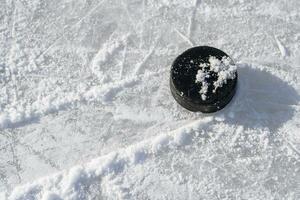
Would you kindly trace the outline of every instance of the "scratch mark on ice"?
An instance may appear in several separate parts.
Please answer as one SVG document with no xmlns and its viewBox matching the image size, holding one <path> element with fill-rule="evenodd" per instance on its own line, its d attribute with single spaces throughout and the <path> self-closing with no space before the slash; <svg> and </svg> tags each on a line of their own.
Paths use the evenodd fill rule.
<svg viewBox="0 0 300 200">
<path fill-rule="evenodd" d="M 284 139 L 290 149 L 300 157 L 300 151 L 289 142 L 288 140 Z"/>
<path fill-rule="evenodd" d="M 174 28 L 175 32 L 186 42 L 192 47 L 194 46 L 193 42 L 187 37 L 178 30 L 179 29 Z"/>
<path fill-rule="evenodd" d="M 66 110 L 77 104 L 81 103 L 97 101 L 97 102 L 101 102 L 104 104 L 111 103 L 117 94 L 127 88 L 130 88 L 134 86 L 138 83 L 147 79 L 153 76 L 161 74 L 167 70 L 159 70 L 155 72 L 150 72 L 143 75 L 137 76 L 137 75 L 121 80 L 115 82 L 109 83 L 103 85 L 95 86 L 86 90 L 86 89 L 74 92 L 64 93 L 60 96 L 52 96 L 50 95 L 37 100 L 33 102 L 28 105 L 24 105 L 16 107 L 9 107 L 0 113 L 0 130 L 8 128 L 17 127 L 21 126 L 25 124 L 34 122 L 42 117 L 62 110 Z"/>
<path fill-rule="evenodd" d="M 60 41 L 65 35 L 65 29 L 68 27 L 64 27 L 63 29 L 63 33 L 54 40 L 48 47 L 37 56 L 36 56 L 35 60 L 39 59 L 40 57 L 44 55 L 58 43 L 58 41 Z M 85 19 L 91 15 L 97 8 L 105 2 L 105 0 L 104 0 L 100 2 L 95 6 L 95 7 L 91 9 L 73 25 L 70 27 L 70 31 L 71 30 L 78 25 Z"/>
<path fill-rule="evenodd" d="M 118 149 L 108 154 L 96 158 L 82 165 L 77 165 L 67 170 L 61 171 L 55 174 L 50 175 L 28 184 L 18 186 L 11 191 L 8 195 L 10 200 L 25 199 L 29 199 L 25 197 L 31 197 L 35 199 L 46 193 L 55 191 L 55 197 L 58 197 L 62 199 L 78 199 L 90 191 L 88 190 L 81 190 L 81 188 L 87 188 L 95 181 L 102 182 L 102 178 L 114 174 L 122 172 L 128 168 L 141 164 L 149 158 L 159 156 L 161 151 L 181 147 L 188 145 L 193 141 L 192 138 L 195 138 L 195 131 L 205 127 L 212 122 L 211 118 L 204 118 L 206 119 L 196 120 L 182 127 L 166 133 L 159 134 L 158 136 L 149 138 L 138 143 L 124 148 Z M 231 172 L 216 164 L 209 162 L 227 173 Z M 126 196 L 126 192 L 122 194 Z"/>
<path fill-rule="evenodd" d="M 48 158 L 42 153 L 41 152 L 34 149 L 29 145 L 24 143 L 18 142 L 18 144 L 19 144 L 25 148 L 31 153 L 36 156 L 45 163 L 49 165 L 53 168 L 57 170 L 60 170 L 60 168 L 55 162 Z"/>
<path fill-rule="evenodd" d="M 289 56 L 289 53 L 287 49 L 278 38 L 279 37 L 274 36 L 275 39 L 279 50 L 283 58 L 284 57 Z"/>
<path fill-rule="evenodd" d="M 136 65 L 134 74 L 137 75 L 139 75 L 141 72 L 144 66 L 153 53 L 157 45 L 158 39 L 153 46 L 146 55 L 141 62 Z"/>
<path fill-rule="evenodd" d="M 189 19 L 189 23 L 188 27 L 187 36 L 189 38 L 191 38 L 194 27 L 194 25 L 195 17 L 198 5 L 200 5 L 201 1 L 202 0 L 194 0 L 194 3 L 191 17 Z"/>
<path fill-rule="evenodd" d="M 123 55 L 121 63 L 121 66 L 119 78 L 121 81 L 124 71 L 123 73 L 124 69 L 124 65 L 126 60 L 127 47 L 127 43 L 126 43 L 123 51 Z"/>
<path fill-rule="evenodd" d="M 240 126 L 238 127 L 237 127 L 235 131 L 235 135 L 233 137 L 231 141 L 231 146 L 234 146 L 235 144 L 238 140 L 238 139 L 242 133 L 243 129 L 243 128 L 244 127 Z"/>
</svg>

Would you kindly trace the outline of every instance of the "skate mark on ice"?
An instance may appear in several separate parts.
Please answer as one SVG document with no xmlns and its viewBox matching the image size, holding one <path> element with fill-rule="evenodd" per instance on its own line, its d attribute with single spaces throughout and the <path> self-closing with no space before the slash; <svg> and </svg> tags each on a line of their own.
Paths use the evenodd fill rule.
<svg viewBox="0 0 300 200">
<path fill-rule="evenodd" d="M 31 153 L 36 156 L 45 163 L 52 167 L 53 168 L 57 170 L 60 170 L 61 169 L 55 162 L 48 158 L 39 151 L 38 151 L 34 149 L 29 145 L 21 142 L 19 142 L 17 143 L 25 148 Z"/>
<path fill-rule="evenodd" d="M 65 31 L 67 27 L 64 27 L 62 32 L 64 32 L 59 36 L 52 42 L 51 43 L 48 47 L 35 57 L 35 60 L 37 60 L 42 56 L 44 55 L 50 50 L 63 38 L 64 38 L 66 32 Z M 96 7 L 92 8 L 83 16 L 74 24 L 70 27 L 69 28 L 70 31 L 75 27 L 80 24 L 83 20 L 90 16 L 97 8 L 103 4 L 106 0 L 104 0 L 100 1 L 97 5 L 94 6 Z"/>
<path fill-rule="evenodd" d="M 64 199 L 77 198 L 88 195 L 90 187 L 94 184 L 99 184 L 104 181 L 102 179 L 111 175 L 116 175 L 121 173 L 128 168 L 145 163 L 149 159 L 160 156 L 163 151 L 167 151 L 176 148 L 180 148 L 190 144 L 196 136 L 194 131 L 204 129 L 213 123 L 213 118 L 209 117 L 205 117 L 194 121 L 180 128 L 174 130 L 167 133 L 163 133 L 155 137 L 150 138 L 133 145 L 120 149 L 94 159 L 89 162 L 82 165 L 78 165 L 71 168 L 43 178 L 31 183 L 16 187 L 9 194 L 10 199 L 14 199 L 23 200 L 28 199 L 29 196 L 34 199 L 48 192 L 55 191 L 55 195 Z"/>
<path fill-rule="evenodd" d="M 22 179 L 21 180 L 21 176 L 20 173 L 22 169 L 20 163 L 20 161 L 17 155 L 16 154 L 15 149 L 16 145 L 15 138 L 14 136 L 11 136 L 14 141 L 12 141 L 14 142 L 10 144 L 10 150 L 12 154 L 12 163 L 13 165 L 16 169 L 16 174 L 18 178 L 19 183 L 20 183 Z"/>
<path fill-rule="evenodd" d="M 282 56 L 282 57 L 286 57 L 289 56 L 289 51 L 288 50 L 282 43 L 278 38 L 277 36 L 274 36 L 277 46 Z"/>
<path fill-rule="evenodd" d="M 108 104 L 112 103 L 114 98 L 122 91 L 128 88 L 131 88 L 153 76 L 159 75 L 166 70 L 160 70 L 156 72 L 153 72 L 138 76 L 133 76 L 126 79 L 121 80 L 109 83 L 100 86 L 94 86 L 90 88 L 75 92 L 64 93 L 59 96 L 47 96 L 40 99 L 27 105 L 23 105 L 23 107 L 13 108 L 9 108 L 0 113 L 0 130 L 8 128 L 15 128 L 23 126 L 32 123 L 38 122 L 40 118 L 49 114 L 58 112 L 59 111 L 66 110 L 78 105 L 78 104 L 92 102 L 100 102 L 103 104 Z"/>
<path fill-rule="evenodd" d="M 174 27 L 174 31 L 186 42 L 192 47 L 194 46 L 194 43 L 186 36 L 177 29 L 175 28 Z"/>
<path fill-rule="evenodd" d="M 132 32 L 133 31 L 135 35 L 140 35 L 137 32 L 137 28 L 136 28 L 139 24 L 141 22 L 136 21 L 136 22 L 133 20 L 132 15 L 131 15 L 129 10 L 128 9 L 127 4 L 123 1 L 125 0 L 121 0 L 121 5 L 127 16 L 129 21 L 129 26 L 133 27 L 132 28 Z"/>
<path fill-rule="evenodd" d="M 141 62 L 136 65 L 134 72 L 135 75 L 139 75 L 144 68 L 145 65 L 148 60 L 152 55 L 154 52 L 158 42 L 158 38 L 155 42 L 155 43 L 151 48 L 147 54 L 146 54 Z"/>
<path fill-rule="evenodd" d="M 120 65 L 121 65 L 120 68 L 119 79 L 121 80 L 123 76 L 124 71 L 124 67 L 126 60 L 127 48 L 128 44 L 126 42 L 124 49 L 123 50 L 122 59 Z"/>
<path fill-rule="evenodd" d="M 197 7 L 201 4 L 201 0 L 194 0 L 194 4 L 192 9 L 192 13 L 189 19 L 189 21 L 187 33 L 187 38 L 191 38 L 193 36 L 192 34 L 194 30 L 195 22 L 195 17 L 197 9 Z"/>
<path fill-rule="evenodd" d="M 283 138 L 287 145 L 287 147 L 291 149 L 298 157 L 299 159 L 300 157 L 300 152 L 291 142 L 284 138 Z"/>
</svg>

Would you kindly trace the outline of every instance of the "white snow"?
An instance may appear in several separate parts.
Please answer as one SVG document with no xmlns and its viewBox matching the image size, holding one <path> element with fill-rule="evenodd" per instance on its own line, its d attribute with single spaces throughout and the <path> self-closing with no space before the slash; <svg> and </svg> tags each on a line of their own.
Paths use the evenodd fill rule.
<svg viewBox="0 0 300 200">
<path fill-rule="evenodd" d="M 209 73 L 204 71 L 203 68 L 202 68 L 197 71 L 196 78 L 195 82 L 197 83 L 201 83 L 201 90 L 199 92 L 201 95 L 202 100 L 206 100 L 207 96 L 206 95 L 208 91 L 208 84 L 206 80 L 204 79 L 209 77 Z"/>
<path fill-rule="evenodd" d="M 124 35 L 126 36 L 121 36 L 120 38 L 114 39 L 109 38 L 111 39 L 108 42 L 104 43 L 100 50 L 98 52 L 94 57 L 91 63 L 91 68 L 92 72 L 96 75 L 101 82 L 107 81 L 105 78 L 105 70 L 102 69 L 103 66 L 102 65 L 112 56 L 119 51 L 120 51 L 121 48 L 125 48 L 129 35 Z"/>
<path fill-rule="evenodd" d="M 287 199 L 300 199 L 300 178 L 299 95 L 300 9 L 299 1 L 242 1 L 236 0 L 198 1 L 154 1 L 64 0 L 58 1 L 25 0 L 21 1 L 4 1 L 0 3 L 0 200 L 117 199 Z M 231 103 L 219 112 L 211 114 L 191 113 L 179 106 L 170 94 L 169 83 L 169 69 L 175 58 L 190 46 L 207 45 L 221 49 L 234 60 L 239 71 L 239 82 L 237 92 Z M 232 77 L 233 67 L 228 60 L 217 61 L 212 58 L 213 68 L 221 74 L 215 86 L 220 88 L 226 78 Z M 203 75 L 200 71 L 198 80 L 203 81 Z"/>
<path fill-rule="evenodd" d="M 221 87 L 228 82 L 227 81 L 227 80 L 234 79 L 236 76 L 236 69 L 237 71 L 236 65 L 234 65 L 232 60 L 228 57 L 224 57 L 220 60 L 213 56 L 209 56 L 209 63 L 204 63 L 200 64 L 199 69 L 197 72 L 196 76 L 195 83 L 199 83 L 201 84 L 201 88 L 199 92 L 201 95 L 202 100 L 206 100 L 209 84 L 206 79 L 207 77 L 208 79 L 210 75 L 210 71 L 216 73 L 218 77 L 218 79 L 217 80 L 213 82 L 214 87 L 213 92 L 216 92 L 217 89 Z M 209 68 L 209 70 L 206 69 Z"/>
<path fill-rule="evenodd" d="M 210 65 L 210 69 L 215 72 L 216 72 L 218 77 L 217 81 L 214 82 L 214 88 L 213 92 L 216 92 L 217 89 L 223 86 L 223 84 L 226 84 L 228 79 L 233 79 L 236 77 L 236 73 L 235 75 L 237 69 L 229 57 L 223 57 L 222 60 L 220 60 L 212 56 L 209 59 Z"/>
</svg>

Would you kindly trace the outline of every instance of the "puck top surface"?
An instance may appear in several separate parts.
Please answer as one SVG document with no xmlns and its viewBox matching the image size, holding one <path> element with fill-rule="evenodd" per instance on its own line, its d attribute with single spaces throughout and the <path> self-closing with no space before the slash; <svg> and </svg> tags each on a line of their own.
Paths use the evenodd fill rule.
<svg viewBox="0 0 300 200">
<path fill-rule="evenodd" d="M 193 107 L 199 105 L 199 109 L 195 108 L 197 110 L 202 111 L 203 106 L 207 105 L 216 106 L 216 110 L 220 109 L 220 105 L 226 104 L 223 107 L 230 101 L 235 91 L 237 80 L 237 72 L 235 64 L 227 54 L 220 50 L 212 47 L 204 46 L 199 46 L 187 50 L 177 57 L 173 63 L 171 69 L 171 86 L 172 94 L 177 96 L 176 101 L 181 101 L 180 104 L 185 103 L 194 105 Z"/>
</svg>

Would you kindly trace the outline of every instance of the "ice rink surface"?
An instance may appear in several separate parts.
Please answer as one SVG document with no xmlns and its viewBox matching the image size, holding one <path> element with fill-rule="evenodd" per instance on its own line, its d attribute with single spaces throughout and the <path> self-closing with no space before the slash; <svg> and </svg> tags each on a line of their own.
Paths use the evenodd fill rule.
<svg viewBox="0 0 300 200">
<path fill-rule="evenodd" d="M 296 0 L 200 0 L 194 1 L 100 0 L 0 0 L 0 199 L 20 200 L 103 199 L 137 199 L 141 200 L 182 199 L 188 200 L 199 199 L 300 199 L 300 1 Z M 207 45 L 221 49 L 231 56 L 236 63 L 239 75 L 238 90 L 233 100 L 225 109 L 213 114 L 191 113 L 180 107 L 171 96 L 169 85 L 169 68 L 176 56 L 188 48 L 200 45 Z"/>
</svg>

